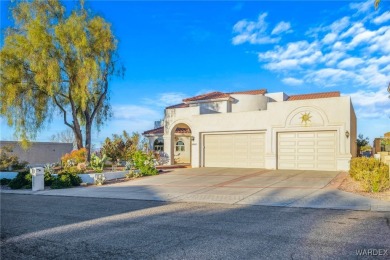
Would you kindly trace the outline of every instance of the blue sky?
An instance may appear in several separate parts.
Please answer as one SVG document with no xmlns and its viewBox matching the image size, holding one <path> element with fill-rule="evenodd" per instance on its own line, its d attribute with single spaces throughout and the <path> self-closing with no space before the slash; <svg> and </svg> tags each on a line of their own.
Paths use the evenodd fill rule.
<svg viewBox="0 0 390 260">
<path fill-rule="evenodd" d="M 110 81 L 111 100 L 114 116 L 92 139 L 97 146 L 112 133 L 143 131 L 153 128 L 153 122 L 163 117 L 164 107 L 181 102 L 183 98 L 211 91 L 235 91 L 265 88 L 270 92 L 283 92 L 291 94 L 332 91 L 339 90 L 344 95 L 351 95 L 358 119 L 358 132 L 373 139 L 390 130 L 390 102 L 386 88 L 390 81 L 390 1 L 383 1 L 376 12 L 373 6 L 374 0 L 364 1 L 250 1 L 243 2 L 227 1 L 168 1 L 148 1 L 144 2 L 128 1 L 99 1 L 87 2 L 87 6 L 94 12 L 109 21 L 119 42 L 119 55 L 126 68 L 125 77 Z M 48 141 L 51 135 L 65 129 L 60 116 L 56 114 L 53 121 L 39 134 L 37 140 Z M 1 31 L 11 24 L 8 11 L 9 2 L 1 1 Z M 13 140 L 13 130 L 5 125 L 5 121 L 1 118 L 1 140 Z M 67 7 L 73 3 L 67 1 Z"/>
</svg>

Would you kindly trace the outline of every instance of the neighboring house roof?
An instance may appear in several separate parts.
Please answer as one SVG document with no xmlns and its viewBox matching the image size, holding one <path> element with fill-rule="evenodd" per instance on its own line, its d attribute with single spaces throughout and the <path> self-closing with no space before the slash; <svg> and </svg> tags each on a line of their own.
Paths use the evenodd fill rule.
<svg viewBox="0 0 390 260">
<path fill-rule="evenodd" d="M 228 94 L 243 94 L 254 95 L 258 95 L 267 93 L 267 90 L 265 89 L 261 89 L 257 90 L 252 90 L 246 91 L 242 91 L 227 93 Z"/>
<path fill-rule="evenodd" d="M 145 131 L 143 134 L 145 135 L 146 134 L 163 134 L 164 132 L 164 127 L 160 127 L 155 129 Z"/>
<path fill-rule="evenodd" d="M 182 108 L 189 107 L 189 104 L 181 103 L 179 104 L 174 105 L 167 107 L 165 108 L 167 109 L 178 108 Z"/>
<path fill-rule="evenodd" d="M 152 134 L 164 134 L 164 127 L 160 127 L 155 129 L 149 130 L 144 132 L 143 135 Z M 191 130 L 188 128 L 182 128 L 178 127 L 177 129 L 176 127 L 175 133 L 183 134 L 187 133 L 191 133 Z"/>
<path fill-rule="evenodd" d="M 328 98 L 335 97 L 340 97 L 340 93 L 339 91 L 335 91 L 333 92 L 329 92 L 315 93 L 307 94 L 293 95 L 288 97 L 287 101 L 303 100 L 310 99 Z"/>
<path fill-rule="evenodd" d="M 204 100 L 216 99 L 225 98 L 229 98 L 230 96 L 229 94 L 220 92 L 210 92 L 212 93 L 208 93 L 204 94 L 189 98 L 183 99 L 183 102 L 199 101 Z"/>
</svg>

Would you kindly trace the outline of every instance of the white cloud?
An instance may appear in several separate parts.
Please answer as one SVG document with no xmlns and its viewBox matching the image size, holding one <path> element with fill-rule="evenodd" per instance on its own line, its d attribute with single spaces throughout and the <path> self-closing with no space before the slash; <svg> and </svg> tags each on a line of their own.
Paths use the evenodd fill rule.
<svg viewBox="0 0 390 260">
<path fill-rule="evenodd" d="M 355 10 L 357 10 L 358 13 L 362 13 L 366 12 L 371 9 L 372 10 L 374 10 L 374 1 L 370 0 L 365 1 L 367 2 L 360 2 L 352 3 L 348 6 L 352 9 Z"/>
<path fill-rule="evenodd" d="M 346 27 L 350 25 L 350 18 L 348 17 L 344 17 L 338 20 L 337 20 L 330 25 L 329 28 L 332 32 L 337 34 L 338 33 L 345 29 Z"/>
<path fill-rule="evenodd" d="M 331 68 L 326 68 L 322 69 L 316 70 L 315 71 L 308 73 L 305 77 L 306 82 L 314 83 L 320 86 L 325 87 L 332 87 L 336 86 L 340 84 L 344 84 L 348 82 L 354 82 L 358 80 L 355 73 L 341 69 Z"/>
<path fill-rule="evenodd" d="M 306 41 L 300 41 L 298 42 L 290 43 L 284 47 L 278 46 L 273 49 L 275 50 L 265 52 L 258 55 L 259 61 L 268 63 L 264 65 L 264 67 L 271 70 L 294 69 L 299 69 L 300 65 L 304 65 L 313 64 L 323 56 L 319 48 L 318 42 L 314 42 L 310 44 Z"/>
<path fill-rule="evenodd" d="M 390 110 L 388 93 L 385 87 L 375 91 L 365 90 L 360 90 L 356 92 L 347 94 L 351 97 L 352 102 L 356 108 L 356 113 L 358 118 L 376 118 L 389 119 L 387 118 L 390 114 Z"/>
<path fill-rule="evenodd" d="M 330 66 L 330 67 L 335 65 L 339 60 L 345 56 L 346 56 L 345 52 L 337 51 L 338 50 L 334 51 L 333 51 L 326 54 L 322 57 L 321 61 L 324 62 L 326 66 Z"/>
<path fill-rule="evenodd" d="M 168 93 L 163 93 L 157 94 L 152 98 L 147 98 L 143 100 L 145 104 L 161 107 L 166 107 L 168 106 L 177 104 L 182 103 L 182 100 L 188 96 L 183 93 L 179 92 L 166 92 Z"/>
<path fill-rule="evenodd" d="M 373 20 L 373 23 L 377 24 L 381 24 L 390 20 L 390 11 L 388 11 L 386 12 L 381 15 L 377 17 Z"/>
<path fill-rule="evenodd" d="M 151 119 L 160 117 L 159 116 L 159 112 L 150 108 L 142 106 L 132 105 L 115 105 L 112 107 L 113 113 L 113 118 L 116 119 L 120 119 L 131 120 L 139 118 L 149 118 Z"/>
<path fill-rule="evenodd" d="M 283 22 L 278 23 L 272 31 L 271 34 L 279 34 L 285 32 L 292 32 L 291 28 L 291 24 L 288 22 L 281 21 Z"/>
<path fill-rule="evenodd" d="M 265 65 L 264 67 L 270 70 L 278 70 L 295 69 L 299 69 L 299 60 L 295 59 L 285 59 L 287 60 L 283 60 L 276 62 L 272 62 Z"/>
<path fill-rule="evenodd" d="M 334 42 L 337 38 L 337 34 L 335 33 L 329 33 L 326 35 L 325 36 L 322 41 L 325 44 L 329 44 Z"/>
<path fill-rule="evenodd" d="M 271 38 L 266 32 L 268 27 L 268 23 L 264 21 L 268 13 L 263 13 L 258 16 L 258 21 L 253 21 L 241 20 L 236 23 L 233 27 L 233 33 L 238 35 L 233 37 L 232 42 L 235 45 L 244 44 L 242 43 L 248 42 L 252 44 L 265 44 L 276 43 L 280 41 L 280 37 Z"/>
<path fill-rule="evenodd" d="M 364 61 L 360 58 L 351 57 L 343 60 L 337 65 L 338 67 L 344 69 L 349 68 L 353 68 L 363 63 Z"/>
<path fill-rule="evenodd" d="M 288 77 L 288 78 L 281 79 L 283 80 L 281 81 L 287 85 L 293 86 L 297 86 L 302 85 L 304 81 L 300 79 L 297 79 L 292 77 Z"/>
</svg>

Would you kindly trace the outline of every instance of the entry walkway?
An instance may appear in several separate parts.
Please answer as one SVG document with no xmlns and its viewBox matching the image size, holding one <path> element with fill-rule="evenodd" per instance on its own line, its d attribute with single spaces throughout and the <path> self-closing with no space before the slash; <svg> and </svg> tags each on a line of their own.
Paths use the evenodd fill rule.
<svg viewBox="0 0 390 260">
<path fill-rule="evenodd" d="M 2 190 L 6 193 L 22 193 L 26 194 L 110 198 L 144 200 L 152 200 L 176 202 L 201 202 L 235 204 L 296 207 L 361 210 L 384 211 L 390 211 L 390 202 L 381 201 L 331 188 L 325 188 L 338 174 L 338 172 L 285 170 L 245 169 L 219 168 L 196 168 L 192 169 L 175 169 L 170 172 L 155 176 L 145 177 L 131 181 L 108 185 L 55 190 L 48 190 L 36 192 L 28 191 Z"/>
</svg>

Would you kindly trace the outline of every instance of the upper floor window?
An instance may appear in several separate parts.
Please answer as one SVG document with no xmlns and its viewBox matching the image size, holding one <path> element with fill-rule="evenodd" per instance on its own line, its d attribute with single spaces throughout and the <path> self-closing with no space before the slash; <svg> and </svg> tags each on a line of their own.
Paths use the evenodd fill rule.
<svg viewBox="0 0 390 260">
<path fill-rule="evenodd" d="M 175 151 L 185 151 L 184 142 L 182 141 L 178 141 L 176 144 Z"/>
</svg>

